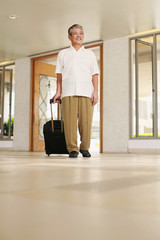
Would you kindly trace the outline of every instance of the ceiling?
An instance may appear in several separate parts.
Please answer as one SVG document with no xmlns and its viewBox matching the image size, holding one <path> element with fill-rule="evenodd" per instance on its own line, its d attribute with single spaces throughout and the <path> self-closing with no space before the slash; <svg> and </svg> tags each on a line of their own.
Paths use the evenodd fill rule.
<svg viewBox="0 0 160 240">
<path fill-rule="evenodd" d="M 67 35 L 67 31 L 70 26 L 76 23 L 81 24 L 84 28 L 84 43 L 101 40 L 105 40 L 123 37 L 127 35 L 148 30 L 160 28 L 160 0 L 78 0 L 15 0 L 1 0 L 0 11 L 0 62 L 4 61 L 13 60 L 40 53 L 54 50 L 66 47 L 70 45 Z M 17 15 L 17 20 L 11 20 L 7 17 L 10 15 Z"/>
</svg>

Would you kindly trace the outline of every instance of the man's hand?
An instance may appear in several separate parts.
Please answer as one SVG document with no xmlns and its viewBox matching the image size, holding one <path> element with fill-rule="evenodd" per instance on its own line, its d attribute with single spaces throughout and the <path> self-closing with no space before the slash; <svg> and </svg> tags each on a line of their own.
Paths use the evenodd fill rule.
<svg viewBox="0 0 160 240">
<path fill-rule="evenodd" d="M 93 93 L 91 97 L 92 104 L 93 106 L 97 104 L 98 100 L 98 74 L 94 74 L 92 77 L 92 80 L 94 89 Z"/>
<path fill-rule="evenodd" d="M 53 97 L 53 104 L 57 103 L 59 102 L 55 100 L 57 99 L 60 99 L 61 95 L 58 91 Z"/>
<path fill-rule="evenodd" d="M 92 95 L 91 99 L 93 106 L 97 104 L 98 100 L 98 92 L 96 91 L 94 91 Z"/>
</svg>

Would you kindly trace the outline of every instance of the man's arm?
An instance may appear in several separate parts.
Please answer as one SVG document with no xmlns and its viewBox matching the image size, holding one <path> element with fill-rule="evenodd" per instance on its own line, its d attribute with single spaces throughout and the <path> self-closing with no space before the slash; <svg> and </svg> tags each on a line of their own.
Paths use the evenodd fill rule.
<svg viewBox="0 0 160 240">
<path fill-rule="evenodd" d="M 94 74 L 92 77 L 92 81 L 94 89 L 91 99 L 93 105 L 96 105 L 98 101 L 98 74 Z"/>
<path fill-rule="evenodd" d="M 53 103 L 54 103 L 58 102 L 55 100 L 58 99 L 61 97 L 62 85 L 62 74 L 57 73 L 57 88 L 56 93 L 53 98 Z"/>
</svg>

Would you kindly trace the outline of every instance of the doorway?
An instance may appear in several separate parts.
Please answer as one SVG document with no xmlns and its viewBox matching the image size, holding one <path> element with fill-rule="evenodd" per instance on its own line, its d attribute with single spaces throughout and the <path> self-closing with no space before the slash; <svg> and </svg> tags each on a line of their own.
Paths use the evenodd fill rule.
<svg viewBox="0 0 160 240">
<path fill-rule="evenodd" d="M 156 67 L 157 69 L 156 54 L 156 36 L 149 36 L 145 37 L 139 37 L 132 41 L 132 82 L 132 133 L 131 137 L 140 139 L 144 138 L 157 138 L 158 132 L 157 120 L 158 116 L 157 101 L 157 72 Z"/>
<path fill-rule="evenodd" d="M 58 53 L 55 54 L 33 58 L 32 61 L 32 73 L 31 96 L 31 121 L 30 144 L 30 151 L 44 151 L 43 127 L 44 123 L 50 120 L 50 108 L 49 99 L 52 98 L 56 91 L 56 75 L 55 73 L 57 57 Z M 103 141 L 102 137 L 103 121 L 103 82 L 102 78 L 103 74 L 103 43 L 90 46 L 85 46 L 85 48 L 89 48 L 95 53 L 99 66 L 100 70 L 99 81 L 99 103 L 95 106 L 94 110 L 92 130 L 91 141 L 91 146 L 90 150 L 93 152 L 103 152 Z M 60 117 L 59 105 L 53 105 L 53 114 L 55 120 Z"/>
<path fill-rule="evenodd" d="M 46 122 L 50 120 L 50 106 L 49 102 L 50 98 L 52 98 L 56 89 L 56 76 L 55 72 L 56 66 L 54 63 L 52 64 L 47 63 L 43 61 L 36 61 L 38 60 L 34 61 L 34 86 L 33 107 L 33 118 L 32 127 L 33 131 L 32 144 L 32 150 L 35 151 L 44 151 L 44 143 L 43 130 L 43 126 Z M 54 109 L 54 115 L 56 115 L 56 111 Z"/>
<path fill-rule="evenodd" d="M 13 140 L 13 135 L 14 115 L 14 107 L 15 87 L 15 66 L 13 62 L 12 64 L 4 65 L 5 66 L 0 66 L 0 140 Z"/>
</svg>

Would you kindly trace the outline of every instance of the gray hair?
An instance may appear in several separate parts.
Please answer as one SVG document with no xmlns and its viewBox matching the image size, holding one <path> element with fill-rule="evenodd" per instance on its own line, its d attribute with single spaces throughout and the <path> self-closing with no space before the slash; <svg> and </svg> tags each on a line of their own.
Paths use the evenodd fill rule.
<svg viewBox="0 0 160 240">
<path fill-rule="evenodd" d="M 68 30 L 68 33 L 71 37 L 72 33 L 72 29 L 74 28 L 78 28 L 82 30 L 83 32 L 83 27 L 82 26 L 78 24 L 75 24 L 71 26 Z"/>
</svg>

